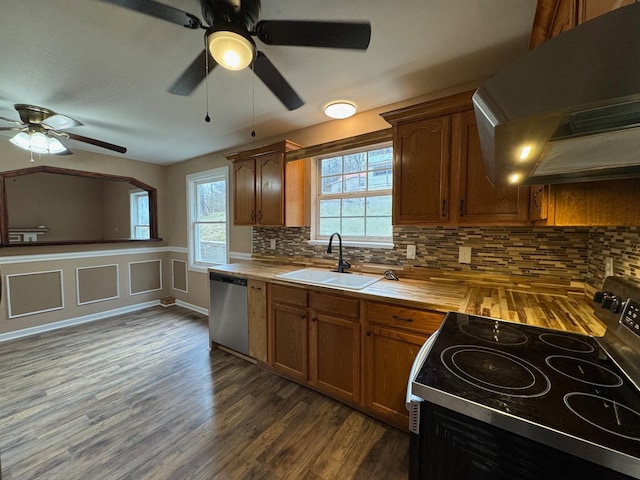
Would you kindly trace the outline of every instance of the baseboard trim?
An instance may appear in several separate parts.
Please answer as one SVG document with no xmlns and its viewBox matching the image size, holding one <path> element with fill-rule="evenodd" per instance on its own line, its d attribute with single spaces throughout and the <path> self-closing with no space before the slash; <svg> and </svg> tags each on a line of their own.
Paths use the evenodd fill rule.
<svg viewBox="0 0 640 480">
<path fill-rule="evenodd" d="M 206 316 L 208 316 L 208 309 L 203 308 L 178 299 L 175 300 L 175 305 L 177 305 L 194 311 Z"/>
<path fill-rule="evenodd" d="M 140 310 L 154 306 L 160 305 L 160 300 L 154 300 L 120 308 L 60 321 L 22 329 L 2 334 L 0 334 L 0 342 L 2 342 L 50 331 L 81 324 L 100 320 L 118 315 L 124 314 Z"/>
</svg>

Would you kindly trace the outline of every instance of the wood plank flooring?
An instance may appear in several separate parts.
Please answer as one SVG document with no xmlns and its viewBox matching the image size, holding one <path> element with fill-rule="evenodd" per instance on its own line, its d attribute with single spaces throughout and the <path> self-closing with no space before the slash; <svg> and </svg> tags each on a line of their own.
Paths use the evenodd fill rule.
<svg viewBox="0 0 640 480">
<path fill-rule="evenodd" d="M 408 434 L 385 425 L 324 396 L 258 368 L 221 350 L 209 355 L 206 317 L 174 305 L 169 308 L 156 307 L 135 313 L 16 340 L 0 343 L 0 456 L 3 480 L 170 479 L 407 479 Z"/>
</svg>

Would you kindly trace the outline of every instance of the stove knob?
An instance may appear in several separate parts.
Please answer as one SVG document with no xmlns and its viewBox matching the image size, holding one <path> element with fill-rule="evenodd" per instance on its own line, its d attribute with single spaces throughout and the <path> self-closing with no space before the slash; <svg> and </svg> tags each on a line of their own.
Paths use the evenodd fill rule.
<svg viewBox="0 0 640 480">
<path fill-rule="evenodd" d="M 602 308 L 607 309 L 611 309 L 613 302 L 616 297 L 611 295 L 605 295 L 605 296 L 601 303 Z"/>
<path fill-rule="evenodd" d="M 605 292 L 601 291 L 597 291 L 594 295 L 593 300 L 593 302 L 600 303 L 602 303 L 603 300 L 605 295 Z"/>
<path fill-rule="evenodd" d="M 619 313 L 622 309 L 625 303 L 615 296 L 610 307 L 610 310 L 614 313 Z"/>
</svg>

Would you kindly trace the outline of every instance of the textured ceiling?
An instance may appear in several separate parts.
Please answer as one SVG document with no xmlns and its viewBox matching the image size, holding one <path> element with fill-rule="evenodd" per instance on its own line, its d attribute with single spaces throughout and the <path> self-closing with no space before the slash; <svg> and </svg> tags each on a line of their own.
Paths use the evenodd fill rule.
<svg viewBox="0 0 640 480">
<path fill-rule="evenodd" d="M 0 71 L 0 116 L 18 119 L 13 104 L 20 103 L 39 105 L 74 118 L 85 124 L 72 132 L 128 147 L 127 158 L 165 164 L 247 144 L 254 124 L 259 140 L 328 121 L 320 109 L 329 101 L 340 97 L 355 102 L 361 112 L 486 77 L 526 51 L 536 0 L 283 0 L 262 0 L 261 19 L 371 21 L 372 39 L 367 52 L 314 48 L 259 45 L 305 102 L 304 106 L 290 113 L 250 71 L 230 72 L 218 67 L 208 79 L 210 124 L 203 121 L 207 108 L 204 82 L 188 97 L 175 96 L 165 91 L 203 48 L 203 31 L 188 29 L 96 0 L 1 0 L 0 33 L 2 67 Z M 168 4 L 201 17 L 198 0 L 164 0 Z M 68 140 L 70 149 L 111 153 Z M 2 132 L 4 142 L 12 134 Z"/>
</svg>

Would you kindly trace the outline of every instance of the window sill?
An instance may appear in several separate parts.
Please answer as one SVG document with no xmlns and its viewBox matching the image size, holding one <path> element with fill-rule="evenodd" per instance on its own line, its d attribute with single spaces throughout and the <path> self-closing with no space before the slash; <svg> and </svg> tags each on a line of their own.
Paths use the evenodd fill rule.
<svg viewBox="0 0 640 480">
<path fill-rule="evenodd" d="M 342 243 L 343 247 L 371 248 L 384 249 L 393 249 L 395 245 L 391 242 L 374 242 L 352 241 L 347 241 L 343 240 Z M 310 240 L 306 242 L 311 245 L 322 246 L 328 246 L 329 240 Z M 335 241 L 332 245 L 337 246 Z"/>
</svg>

